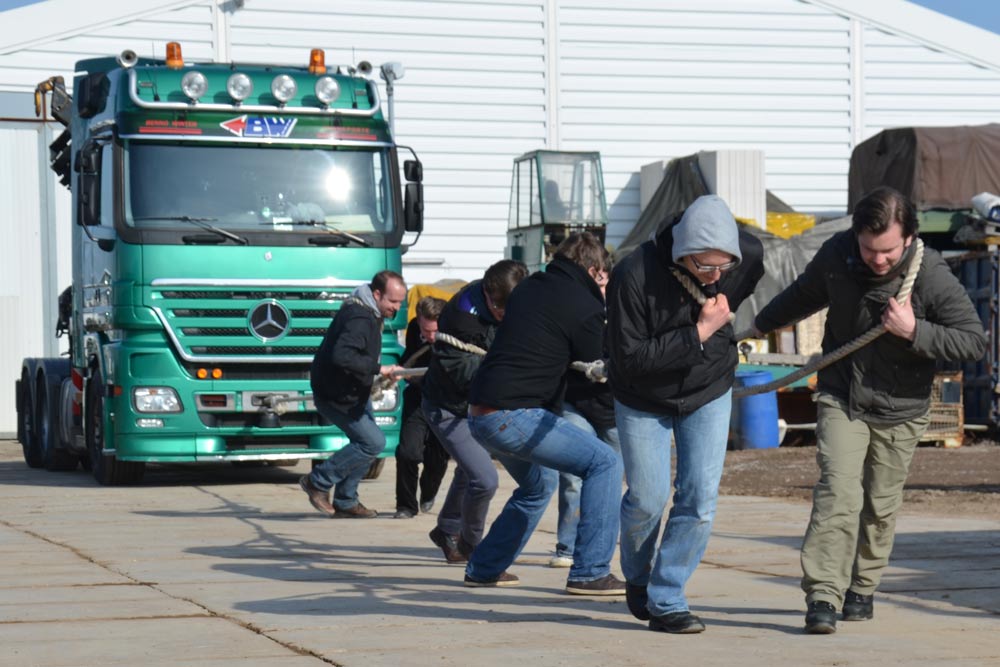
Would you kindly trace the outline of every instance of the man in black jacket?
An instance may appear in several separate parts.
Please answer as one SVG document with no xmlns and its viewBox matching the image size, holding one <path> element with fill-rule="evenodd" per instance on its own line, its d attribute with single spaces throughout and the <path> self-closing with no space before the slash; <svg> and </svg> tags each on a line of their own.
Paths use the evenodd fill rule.
<svg viewBox="0 0 1000 667">
<path fill-rule="evenodd" d="M 629 609 L 639 620 L 648 620 L 650 630 L 687 634 L 704 631 L 703 622 L 691 612 L 683 589 L 704 553 L 711 531 L 727 444 L 733 382 L 738 359 L 729 316 L 750 295 L 764 272 L 762 243 L 739 228 L 725 202 L 714 194 L 698 198 L 678 220 L 615 265 L 608 292 L 609 377 L 615 397 L 615 410 L 628 489 L 621 503 L 621 557 Z M 674 500 L 658 550 L 655 543 L 671 489 L 671 437 L 676 441 L 677 465 Z"/>
<path fill-rule="evenodd" d="M 595 278 L 606 268 L 604 248 L 591 233 L 572 234 L 558 247 L 545 272 L 535 273 L 513 290 L 495 340 L 474 379 L 470 395 L 469 422 L 472 435 L 501 461 L 518 485 L 486 536 L 471 555 L 466 570 L 465 585 L 476 587 L 515 585 L 519 580 L 506 571 L 523 548 L 540 519 L 558 482 L 557 471 L 567 471 L 583 479 L 574 557 L 566 587 L 568 593 L 586 595 L 623 595 L 625 585 L 609 572 L 617 534 L 622 468 L 613 450 L 591 433 L 585 432 L 559 416 L 568 371 L 571 362 L 601 359 L 604 300 Z"/>
<path fill-rule="evenodd" d="M 456 464 L 454 475 L 434 528 L 429 535 L 450 563 L 463 563 L 482 538 L 488 509 L 499 483 L 496 467 L 488 453 L 471 435 L 467 419 L 469 386 L 484 357 L 474 351 L 437 341 L 424 379 L 422 410 L 431 428 Z M 473 281 L 453 297 L 445 307 L 438 322 L 439 332 L 453 337 L 460 342 L 485 350 L 490 348 L 498 326 L 503 319 L 508 298 L 511 292 L 529 273 L 522 261 L 500 260 L 487 269 L 482 280 Z"/>
<path fill-rule="evenodd" d="M 413 518 L 420 512 L 429 513 L 447 469 L 449 457 L 430 428 L 421 409 L 423 377 L 409 377 L 403 397 L 402 427 L 395 455 L 396 463 L 396 511 L 394 518 L 400 519 Z M 425 366 L 431 357 L 430 351 L 438 329 L 438 321 L 446 302 L 438 298 L 427 296 L 419 300 L 416 306 L 416 315 L 407 327 L 404 353 L 399 362 L 405 367 Z M 419 504 L 417 496 L 418 485 L 420 493 Z M 423 472 L 418 468 L 423 463 Z"/>
<path fill-rule="evenodd" d="M 790 324 L 828 305 L 822 349 L 827 354 L 882 323 L 888 333 L 818 372 L 817 460 L 822 474 L 814 490 L 811 518 L 801 550 L 802 582 L 808 608 L 804 627 L 809 634 L 828 634 L 836 631 L 837 609 L 843 603 L 842 617 L 846 622 L 873 619 L 873 596 L 893 546 L 895 520 L 913 452 L 929 422 L 928 412 L 936 360 L 952 361 L 980 359 L 987 346 L 982 324 L 968 295 L 937 252 L 925 247 L 909 300 L 897 301 L 903 280 L 916 255 L 917 216 L 913 204 L 898 191 L 885 187 L 870 192 L 854 207 L 852 229 L 835 235 L 824 244 L 794 283 L 772 300 L 756 317 L 755 327 L 763 333 Z"/>
<path fill-rule="evenodd" d="M 344 432 L 350 442 L 298 481 L 315 509 L 334 518 L 373 518 L 378 512 L 365 507 L 358 499 L 357 487 L 373 461 L 385 447 L 385 436 L 374 420 L 370 396 L 374 378 L 377 374 L 389 378 L 402 367 L 380 364 L 383 320 L 395 316 L 406 297 L 406 284 L 398 273 L 387 270 L 374 275 L 371 284 L 359 286 L 341 306 L 330 325 L 313 361 L 310 375 L 314 402 L 320 414 Z M 330 489 L 335 487 L 333 501 L 329 498 Z"/>
</svg>

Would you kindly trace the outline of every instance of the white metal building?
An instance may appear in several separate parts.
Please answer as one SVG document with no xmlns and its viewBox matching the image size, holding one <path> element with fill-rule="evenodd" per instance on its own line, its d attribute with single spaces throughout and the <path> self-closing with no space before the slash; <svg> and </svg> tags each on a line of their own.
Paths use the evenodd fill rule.
<svg viewBox="0 0 1000 667">
<path fill-rule="evenodd" d="M 306 63 L 310 47 L 325 48 L 330 63 L 402 61 L 407 75 L 396 87 L 396 138 L 415 149 L 425 164 L 426 232 L 403 262 L 410 283 L 453 277 L 472 279 L 503 254 L 512 158 L 535 148 L 601 151 L 612 222 L 608 240 L 614 245 L 639 215 L 639 169 L 648 162 L 719 148 L 755 148 L 766 152 L 767 187 L 800 211 L 844 210 L 851 148 L 884 128 L 895 126 L 977 124 L 995 121 L 1000 103 L 1000 37 L 901 0 L 382 0 L 100 0 L 51 0 L 0 13 L 0 190 L 3 261 L 0 265 L 0 336 L 0 434 L 15 431 L 13 384 L 22 357 L 55 354 L 56 294 L 69 283 L 68 196 L 47 168 L 47 146 L 55 129 L 35 121 L 32 94 L 37 83 L 57 73 L 70 80 L 75 60 L 133 50 L 144 56 L 163 57 L 166 41 L 181 41 L 187 60 Z"/>
</svg>

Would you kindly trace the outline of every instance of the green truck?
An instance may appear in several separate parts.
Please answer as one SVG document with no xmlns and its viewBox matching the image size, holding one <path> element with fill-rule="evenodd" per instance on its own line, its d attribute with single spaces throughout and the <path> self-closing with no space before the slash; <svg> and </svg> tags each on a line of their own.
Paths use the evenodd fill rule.
<svg viewBox="0 0 1000 667">
<path fill-rule="evenodd" d="M 310 398 L 310 362 L 334 313 L 352 290 L 383 269 L 400 270 L 406 240 L 418 238 L 423 226 L 422 166 L 415 154 L 400 167 L 392 132 L 392 90 L 403 69 L 397 62 L 380 66 L 388 94 L 388 115 L 384 114 L 370 64 L 326 68 L 323 51 L 312 50 L 308 67 L 183 62 L 179 44 L 170 43 L 164 60 L 138 58 L 133 52 L 78 62 L 71 95 L 58 76 L 38 85 L 35 111 L 45 116 L 47 94 L 51 116 L 67 128 L 50 146 L 51 167 L 72 194 L 72 285 L 60 295 L 57 335 L 68 335 L 69 358 L 25 358 L 17 385 L 18 436 L 28 466 L 59 470 L 87 467 L 102 485 L 140 482 L 147 462 L 264 462 L 287 466 L 303 459 L 323 459 L 347 443 L 344 435 L 320 417 Z M 390 455 L 399 439 L 401 394 L 390 388 L 373 403 L 377 421 L 386 431 Z M 405 309 L 385 326 L 382 351 L 385 364 L 401 355 L 397 334 L 405 325 Z"/>
</svg>

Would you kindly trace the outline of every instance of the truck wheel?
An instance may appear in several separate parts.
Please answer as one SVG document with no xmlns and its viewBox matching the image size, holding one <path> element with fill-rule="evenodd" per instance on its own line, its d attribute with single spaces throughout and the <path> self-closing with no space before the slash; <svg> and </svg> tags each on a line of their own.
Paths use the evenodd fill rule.
<svg viewBox="0 0 1000 667">
<path fill-rule="evenodd" d="M 363 479 L 368 480 L 373 480 L 379 477 L 385 465 L 385 458 L 378 458 L 373 460 L 366 474 Z"/>
<path fill-rule="evenodd" d="M 78 457 L 62 448 L 59 437 L 59 426 L 57 412 L 59 408 L 58 400 L 53 400 L 54 395 L 58 395 L 58 384 L 54 387 L 50 385 L 46 375 L 40 375 L 36 387 L 36 434 L 44 465 L 48 471 L 70 471 L 75 470 L 78 464 Z"/>
<path fill-rule="evenodd" d="M 31 390 L 31 382 L 27 372 L 23 372 L 19 386 L 19 397 L 18 430 L 22 447 L 24 460 L 30 468 L 41 468 L 44 463 L 35 428 L 35 413 Z"/>
<path fill-rule="evenodd" d="M 86 441 L 92 473 L 95 479 L 102 485 L 121 485 L 139 482 L 144 475 L 145 464 L 141 462 L 120 461 L 113 455 L 103 454 L 104 440 L 104 410 L 103 379 L 96 372 L 87 385 L 86 394 Z"/>
</svg>

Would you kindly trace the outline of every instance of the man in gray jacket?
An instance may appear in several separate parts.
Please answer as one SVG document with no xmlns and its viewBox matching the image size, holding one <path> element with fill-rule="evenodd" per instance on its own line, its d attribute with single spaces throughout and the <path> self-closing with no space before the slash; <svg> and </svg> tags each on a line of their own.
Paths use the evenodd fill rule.
<svg viewBox="0 0 1000 667">
<path fill-rule="evenodd" d="M 926 247 L 910 298 L 901 303 L 895 299 L 916 251 L 917 220 L 914 205 L 892 188 L 879 188 L 866 195 L 854 208 L 852 228 L 827 240 L 797 280 L 768 304 L 756 317 L 755 327 L 763 333 L 788 325 L 828 305 L 822 352 L 828 353 L 882 323 L 888 333 L 818 373 L 817 460 L 822 473 L 814 490 L 812 513 L 801 551 L 802 583 L 808 607 L 804 629 L 811 634 L 835 633 L 838 606 L 845 621 L 861 621 L 873 618 L 873 596 L 893 546 L 896 511 L 901 507 L 903 488 L 915 448 L 926 428 L 936 361 L 975 360 L 985 353 L 986 341 L 982 324 L 966 292 L 937 252 Z"/>
</svg>

